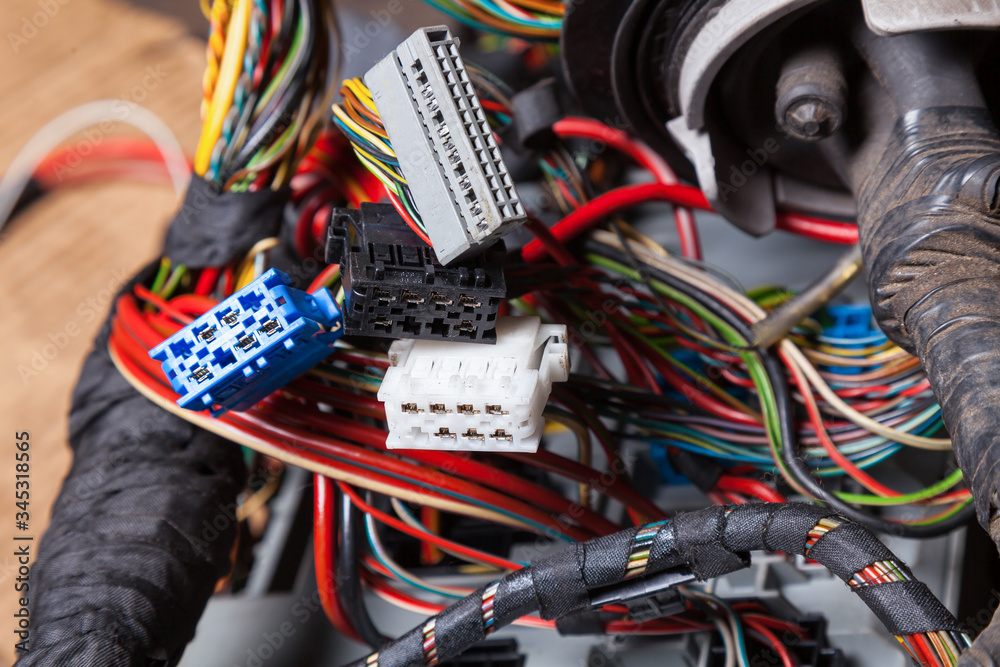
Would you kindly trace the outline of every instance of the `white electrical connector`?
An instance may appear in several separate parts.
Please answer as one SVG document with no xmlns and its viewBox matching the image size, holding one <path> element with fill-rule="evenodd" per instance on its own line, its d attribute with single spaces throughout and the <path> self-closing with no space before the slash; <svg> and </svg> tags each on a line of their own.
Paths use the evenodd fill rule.
<svg viewBox="0 0 1000 667">
<path fill-rule="evenodd" d="M 418 449 L 529 452 L 537 451 L 544 425 L 543 414 L 553 383 L 567 381 L 570 363 L 566 325 L 542 325 L 538 317 L 500 317 L 496 324 L 496 345 L 474 345 L 452 342 L 408 339 L 394 341 L 389 350 L 390 365 L 377 396 L 384 403 L 389 430 L 387 445 L 390 449 Z"/>
</svg>

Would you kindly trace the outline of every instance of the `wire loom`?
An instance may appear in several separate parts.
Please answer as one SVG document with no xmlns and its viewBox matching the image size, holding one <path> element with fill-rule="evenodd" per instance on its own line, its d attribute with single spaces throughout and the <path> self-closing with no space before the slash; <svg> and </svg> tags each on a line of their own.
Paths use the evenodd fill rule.
<svg viewBox="0 0 1000 667">
<path fill-rule="evenodd" d="M 701 581 L 746 567 L 749 551 L 764 550 L 806 555 L 822 564 L 847 583 L 857 574 L 880 561 L 894 561 L 907 580 L 872 584 L 851 588 L 901 642 L 913 635 L 946 633 L 966 644 L 968 640 L 958 622 L 923 583 L 912 579 L 912 574 L 872 532 L 823 508 L 804 504 L 780 504 L 751 504 L 734 507 L 715 507 L 676 516 L 672 521 L 657 523 L 654 537 L 648 538 L 649 527 L 637 527 L 575 545 L 514 572 L 468 596 L 370 656 L 352 663 L 350 667 L 402 667 L 415 664 L 432 665 L 457 655 L 492 632 L 535 610 L 551 620 L 590 608 L 591 592 L 623 582 L 635 568 L 635 546 L 641 542 L 643 552 L 648 548 L 644 576 L 675 568 L 687 568 Z M 828 526 L 832 517 L 838 524 L 813 541 L 809 534 L 825 519 Z"/>
</svg>

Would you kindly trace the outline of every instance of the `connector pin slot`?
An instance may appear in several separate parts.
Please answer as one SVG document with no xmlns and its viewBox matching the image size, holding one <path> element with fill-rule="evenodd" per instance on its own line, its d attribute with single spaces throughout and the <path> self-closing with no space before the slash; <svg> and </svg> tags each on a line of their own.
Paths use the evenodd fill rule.
<svg viewBox="0 0 1000 667">
<path fill-rule="evenodd" d="M 262 333 L 268 336 L 270 336 L 282 329 L 280 322 L 275 319 L 269 319 L 264 321 L 261 327 L 258 328 L 258 332 Z"/>
<path fill-rule="evenodd" d="M 239 311 L 235 310 L 225 315 L 221 318 L 223 323 L 231 327 L 235 325 L 238 321 L 239 317 Z"/>
<path fill-rule="evenodd" d="M 258 345 L 258 342 L 255 336 L 251 333 L 238 339 L 237 342 L 237 346 L 244 351 L 247 351 Z"/>
<path fill-rule="evenodd" d="M 434 414 L 446 414 L 451 412 L 451 410 L 447 410 L 444 404 L 430 404 L 430 412 Z"/>
<path fill-rule="evenodd" d="M 467 415 L 472 415 L 479 414 L 479 411 L 474 409 L 474 406 L 471 404 L 460 404 L 457 406 L 457 410 L 460 414 Z"/>
<path fill-rule="evenodd" d="M 440 427 L 438 432 L 434 434 L 436 437 L 445 438 L 456 438 L 457 434 L 450 432 L 449 428 L 445 427 Z"/>
<path fill-rule="evenodd" d="M 425 299 L 420 297 L 416 292 L 410 291 L 404 291 L 402 294 L 402 299 L 408 303 L 416 305 L 424 303 Z"/>
<path fill-rule="evenodd" d="M 492 415 L 507 415 L 509 411 L 504 411 L 501 405 L 487 405 L 486 410 L 487 414 Z"/>
<path fill-rule="evenodd" d="M 211 370 L 205 366 L 200 366 L 191 373 L 190 379 L 194 380 L 200 384 L 206 380 L 213 377 Z"/>
<path fill-rule="evenodd" d="M 459 298 L 459 305 L 463 307 L 470 307 L 477 308 L 482 306 L 481 301 L 475 297 L 463 294 L 461 294 Z"/>
<path fill-rule="evenodd" d="M 476 440 L 485 440 L 485 435 L 481 434 L 474 428 L 470 428 L 464 433 L 464 437 L 469 439 Z"/>
<path fill-rule="evenodd" d="M 513 441 L 513 436 L 507 433 L 505 429 L 496 429 L 491 437 L 498 440 Z"/>
</svg>

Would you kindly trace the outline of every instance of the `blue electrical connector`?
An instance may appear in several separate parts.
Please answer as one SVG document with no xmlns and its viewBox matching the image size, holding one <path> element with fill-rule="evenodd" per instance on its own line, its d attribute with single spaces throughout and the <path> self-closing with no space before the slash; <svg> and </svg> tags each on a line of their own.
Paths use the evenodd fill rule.
<svg viewBox="0 0 1000 667">
<path fill-rule="evenodd" d="M 872 326 L 873 321 L 871 307 L 867 304 L 846 304 L 826 307 L 826 314 L 830 323 L 823 328 L 822 341 L 830 343 L 850 349 L 859 349 L 883 343 L 886 339 L 884 333 Z M 843 375 L 857 375 L 871 368 L 843 366 L 824 366 L 823 370 L 831 373 Z"/>
<path fill-rule="evenodd" d="M 175 391 L 182 396 L 176 401 L 180 407 L 198 411 L 208 409 L 214 417 L 230 410 L 245 410 L 297 377 L 330 354 L 334 343 L 343 333 L 342 314 L 331 294 L 325 287 L 311 294 L 288 287 L 292 280 L 281 271 L 271 269 L 150 351 L 150 356 L 159 362 Z"/>
</svg>

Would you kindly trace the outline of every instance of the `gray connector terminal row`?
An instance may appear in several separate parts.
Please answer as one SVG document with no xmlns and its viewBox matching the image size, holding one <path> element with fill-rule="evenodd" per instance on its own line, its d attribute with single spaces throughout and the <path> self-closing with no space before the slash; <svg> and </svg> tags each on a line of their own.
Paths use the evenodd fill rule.
<svg viewBox="0 0 1000 667">
<path fill-rule="evenodd" d="M 526 214 L 458 50 L 458 42 L 444 25 L 419 29 L 365 74 L 364 80 L 371 92 L 415 204 L 439 261 L 445 265 L 478 253 L 526 221 Z"/>
</svg>

